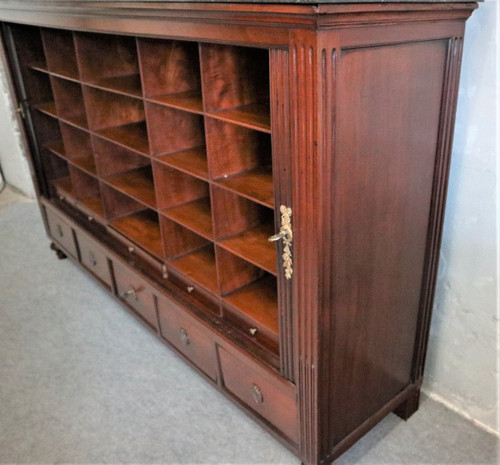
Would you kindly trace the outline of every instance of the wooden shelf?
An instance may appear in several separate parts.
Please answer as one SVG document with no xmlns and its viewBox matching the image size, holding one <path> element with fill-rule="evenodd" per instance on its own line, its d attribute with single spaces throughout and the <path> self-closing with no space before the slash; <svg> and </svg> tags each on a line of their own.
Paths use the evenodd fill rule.
<svg viewBox="0 0 500 465">
<path fill-rule="evenodd" d="M 203 114 L 203 105 L 201 92 L 197 90 L 192 91 L 187 91 L 162 95 L 158 96 L 149 97 L 148 100 L 157 103 L 175 108 L 200 114 Z"/>
<path fill-rule="evenodd" d="M 88 129 L 88 125 L 85 114 L 79 114 L 77 115 L 70 115 L 60 116 L 60 119 L 79 128 L 86 129 Z"/>
<path fill-rule="evenodd" d="M 100 218 L 105 218 L 105 214 L 102 200 L 100 196 L 87 197 L 89 198 L 80 199 L 79 201 L 82 205 L 96 216 Z"/>
<path fill-rule="evenodd" d="M 270 120 L 270 113 L 269 104 L 250 104 L 234 108 L 222 110 L 217 112 L 207 114 L 211 117 L 252 129 L 262 131 L 267 133 L 271 133 Z"/>
<path fill-rule="evenodd" d="M 156 208 L 156 199 L 152 173 L 150 165 L 140 168 L 121 173 L 105 178 L 105 182 L 106 182 L 118 190 L 128 195 L 153 208 Z"/>
<path fill-rule="evenodd" d="M 55 188 L 58 195 L 65 195 L 69 196 L 73 198 L 75 197 L 75 193 L 72 184 L 70 176 L 62 178 L 56 179 L 52 181 L 52 184 Z"/>
<path fill-rule="evenodd" d="M 62 141 L 53 141 L 55 142 L 46 143 L 44 147 L 48 150 L 49 150 L 53 153 L 67 160 L 67 156 L 64 145 Z"/>
<path fill-rule="evenodd" d="M 204 180 L 208 180 L 209 173 L 208 172 L 208 163 L 206 155 L 206 151 L 204 146 L 201 146 L 190 149 L 177 152 L 170 154 L 166 154 L 156 157 L 157 160 L 167 165 Z"/>
<path fill-rule="evenodd" d="M 200 284 L 201 286 L 214 293 L 218 293 L 218 288 L 216 267 L 214 250 L 212 245 L 207 246 L 190 253 L 170 262 L 170 265 L 190 279 Z"/>
<path fill-rule="evenodd" d="M 269 237 L 274 234 L 274 227 L 271 225 L 260 225 L 228 239 L 218 242 L 219 245 L 234 254 L 263 269 L 271 274 L 276 275 L 276 246 L 272 243 L 268 241 Z"/>
<path fill-rule="evenodd" d="M 211 209 L 209 196 L 177 206 L 162 211 L 162 214 L 193 231 L 202 236 L 212 241 L 214 236 L 213 232 Z"/>
<path fill-rule="evenodd" d="M 137 244 L 157 257 L 163 259 L 163 250 L 160 229 L 157 214 L 151 210 L 146 209 L 115 220 L 110 223 L 112 227 Z"/>
<path fill-rule="evenodd" d="M 243 314 L 251 321 L 255 322 L 257 326 L 263 327 L 273 335 L 277 341 L 279 325 L 278 322 L 277 283 L 275 277 L 267 276 L 249 284 L 225 296 L 223 300 Z"/>
<path fill-rule="evenodd" d="M 30 65 L 30 69 L 31 69 L 38 72 L 43 73 L 48 76 L 53 76 L 62 79 L 74 82 L 75 83 L 79 83 L 80 81 L 78 75 L 74 74 L 63 74 L 58 72 L 52 71 L 50 71 L 47 67 L 42 64 L 32 64 L 34 65 Z"/>
<path fill-rule="evenodd" d="M 272 174 L 270 171 L 263 168 L 256 168 L 251 170 L 239 173 L 235 175 L 219 179 L 216 182 L 220 185 L 243 196 L 270 208 L 274 208 L 274 199 Z"/>
<path fill-rule="evenodd" d="M 96 166 L 94 159 L 92 155 L 91 155 L 84 157 L 72 158 L 70 161 L 71 163 L 89 174 L 94 175 L 94 177 L 97 173 Z"/>
<path fill-rule="evenodd" d="M 133 74 L 131 75 L 119 76 L 105 77 L 86 82 L 87 84 L 97 88 L 133 97 L 142 97 L 142 92 L 140 76 L 139 74 Z"/>
<path fill-rule="evenodd" d="M 46 63 L 42 62 L 38 63 L 33 63 L 29 65 L 29 67 L 30 69 L 44 73 L 49 73 L 48 67 L 47 67 Z"/>
<path fill-rule="evenodd" d="M 36 105 L 35 106 L 36 109 L 41 112 L 52 117 L 57 118 L 58 116 L 55 104 L 55 102 L 46 102 L 48 103 L 44 103 Z"/>
<path fill-rule="evenodd" d="M 149 155 L 149 148 L 147 132 L 145 121 L 132 123 L 114 127 L 105 128 L 97 131 L 97 134 L 121 145 L 134 150 L 144 155 Z"/>
</svg>

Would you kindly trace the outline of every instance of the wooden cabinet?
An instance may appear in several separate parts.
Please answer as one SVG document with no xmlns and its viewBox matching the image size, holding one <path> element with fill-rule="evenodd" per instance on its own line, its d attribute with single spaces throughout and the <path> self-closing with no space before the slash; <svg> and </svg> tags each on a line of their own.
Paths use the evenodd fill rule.
<svg viewBox="0 0 500 465">
<path fill-rule="evenodd" d="M 464 26 L 476 3 L 276 4 L 133 2 L 0 2 L 4 47 L 27 138 L 37 190 L 54 247 L 79 263 L 157 335 L 309 465 L 332 461 L 392 410 L 407 419 L 418 407 L 440 244 Z"/>
</svg>

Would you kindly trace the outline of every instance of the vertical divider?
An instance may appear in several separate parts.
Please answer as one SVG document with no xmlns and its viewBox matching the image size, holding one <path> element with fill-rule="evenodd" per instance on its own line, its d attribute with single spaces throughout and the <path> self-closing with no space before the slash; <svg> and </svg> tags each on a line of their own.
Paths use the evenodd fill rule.
<svg viewBox="0 0 500 465">
<path fill-rule="evenodd" d="M 210 136 L 207 123 L 206 109 L 206 95 L 208 91 L 205 81 L 206 79 L 206 70 L 202 51 L 204 44 L 199 42 L 198 45 L 198 55 L 200 70 L 200 84 L 201 90 L 204 124 L 206 155 L 207 159 L 208 175 L 210 194 L 210 199 L 212 207 L 211 211 L 212 227 L 214 234 L 215 270 L 217 275 L 219 306 L 220 315 L 222 318 L 222 299 L 223 289 L 222 282 L 223 278 L 221 258 L 220 254 L 218 250 L 216 230 L 216 218 L 218 210 L 217 205 L 215 205 L 216 199 L 213 193 L 213 188 L 211 170 L 211 154 L 209 148 L 212 145 L 208 142 Z"/>
</svg>

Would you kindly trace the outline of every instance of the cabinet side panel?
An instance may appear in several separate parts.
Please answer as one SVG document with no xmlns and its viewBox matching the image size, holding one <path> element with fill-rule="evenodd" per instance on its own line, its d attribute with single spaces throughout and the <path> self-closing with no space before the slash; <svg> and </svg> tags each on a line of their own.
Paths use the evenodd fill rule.
<svg viewBox="0 0 500 465">
<path fill-rule="evenodd" d="M 338 129 L 338 137 L 333 177 L 335 234 L 334 241 L 333 307 L 335 330 L 330 378 L 333 382 L 330 407 L 331 447 L 336 444 L 377 411 L 411 382 L 412 366 L 435 164 L 447 42 L 443 40 L 343 50 L 339 67 Z"/>
</svg>

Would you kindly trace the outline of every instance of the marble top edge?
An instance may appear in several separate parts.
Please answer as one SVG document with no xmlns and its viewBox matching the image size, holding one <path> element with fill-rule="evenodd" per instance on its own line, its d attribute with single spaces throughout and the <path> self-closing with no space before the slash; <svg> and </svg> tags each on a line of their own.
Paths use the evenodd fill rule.
<svg viewBox="0 0 500 465">
<path fill-rule="evenodd" d="M 132 2 L 137 4 L 146 3 L 196 3 L 225 4 L 229 3 L 244 4 L 266 4 L 295 5 L 344 4 L 375 4 L 392 3 L 396 4 L 413 3 L 474 3 L 478 1 L 482 2 L 484 0 L 381 0 L 377 1 L 369 0 L 340 0 L 336 1 L 328 0 L 297 0 L 293 1 L 289 0 L 140 0 Z M 132 0 L 99 0 L 99 3 L 112 3 L 116 4 L 123 3 L 131 3 Z M 79 3 L 96 3 L 96 0 L 64 0 L 64 3 L 72 2 Z M 36 0 L 19 0 L 15 3 L 32 3 Z M 47 0 L 47 3 L 54 3 L 63 2 L 62 0 Z M 9 0 L 0 0 L 0 5 L 3 3 L 13 3 Z M 39 0 L 35 3 L 43 3 L 44 0 Z"/>
</svg>

